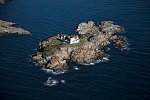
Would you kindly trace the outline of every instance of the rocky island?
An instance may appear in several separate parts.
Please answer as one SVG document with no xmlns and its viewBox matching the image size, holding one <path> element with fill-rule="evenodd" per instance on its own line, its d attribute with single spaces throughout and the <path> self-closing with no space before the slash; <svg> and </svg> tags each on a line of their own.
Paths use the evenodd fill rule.
<svg viewBox="0 0 150 100">
<path fill-rule="evenodd" d="M 53 71 L 57 73 L 62 72 L 63 72 L 68 69 L 67 62 L 74 62 L 78 64 L 89 64 L 97 62 L 98 60 L 102 60 L 104 57 L 108 57 L 107 56 L 105 53 L 105 51 L 111 50 L 109 48 L 110 44 L 112 44 L 116 47 L 121 49 L 125 47 L 128 43 L 127 44 L 127 39 L 119 34 L 124 32 L 124 28 L 121 26 L 117 25 L 116 26 L 114 22 L 110 21 L 103 21 L 99 23 L 95 23 L 91 21 L 90 21 L 86 23 L 80 23 L 80 24 L 76 26 L 75 32 L 79 34 L 77 35 L 71 35 L 73 36 L 65 35 L 65 34 L 52 37 L 45 41 L 39 43 L 39 46 L 36 53 L 31 54 L 32 59 L 37 65 L 38 66 L 44 66 L 45 69 L 48 69 Z"/>
<path fill-rule="evenodd" d="M 0 5 L 5 4 L 9 1 L 13 1 L 11 0 L 0 0 Z"/>
<path fill-rule="evenodd" d="M 25 30 L 21 28 L 13 27 L 18 24 L 10 22 L 9 22 L 1 20 L 0 21 L 0 36 L 7 35 L 29 35 L 30 33 L 30 32 Z"/>
</svg>

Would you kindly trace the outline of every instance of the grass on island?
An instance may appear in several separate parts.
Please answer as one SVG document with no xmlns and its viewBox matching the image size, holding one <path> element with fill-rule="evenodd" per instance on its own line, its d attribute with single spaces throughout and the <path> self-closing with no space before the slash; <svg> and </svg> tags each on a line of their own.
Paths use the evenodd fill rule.
<svg viewBox="0 0 150 100">
<path fill-rule="evenodd" d="M 79 43 L 70 44 L 69 41 L 65 42 L 65 40 L 58 39 L 57 36 L 53 37 L 48 39 L 52 41 L 46 44 L 47 45 L 45 49 L 43 50 L 46 51 L 53 51 L 65 46 L 74 47 L 78 47 L 84 44 L 85 42 L 86 41 L 82 39 L 81 38 Z"/>
<path fill-rule="evenodd" d="M 8 28 L 7 27 L 6 25 L 1 25 L 0 27 L 4 28 Z"/>
</svg>

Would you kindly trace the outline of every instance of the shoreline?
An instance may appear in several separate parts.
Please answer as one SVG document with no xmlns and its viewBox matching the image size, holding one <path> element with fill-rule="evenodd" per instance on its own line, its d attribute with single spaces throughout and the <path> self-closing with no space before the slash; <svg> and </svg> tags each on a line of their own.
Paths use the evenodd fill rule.
<svg viewBox="0 0 150 100">
<path fill-rule="evenodd" d="M 76 27 L 75 31 L 77 34 L 73 36 L 69 36 L 64 34 L 52 37 L 45 41 L 39 43 L 39 46 L 36 53 L 32 54 L 32 61 L 34 61 L 37 65 L 38 66 L 45 66 L 45 69 L 47 69 L 51 70 L 56 73 L 63 72 L 68 69 L 67 61 L 68 62 L 74 62 L 78 64 L 92 64 L 98 61 L 99 60 L 105 60 L 102 58 L 106 58 L 108 57 L 106 53 L 105 52 L 110 50 L 109 46 L 110 46 L 111 43 L 112 45 L 120 49 L 123 49 L 128 43 L 126 38 L 122 36 L 119 34 L 124 32 L 124 28 L 121 26 L 115 24 L 114 22 L 110 21 L 103 21 L 99 23 L 95 23 L 91 21 L 90 21 L 86 23 L 81 23 Z M 77 36 L 77 40 L 73 43 L 74 42 L 71 42 L 73 37 L 74 38 L 76 39 Z M 64 39 L 64 37 L 66 38 L 68 39 Z"/>
<path fill-rule="evenodd" d="M 14 35 L 29 35 L 30 33 L 30 32 L 21 28 L 14 27 L 19 24 L 18 23 L 14 23 L 6 21 L 0 20 L 0 38 L 1 36 Z"/>
</svg>

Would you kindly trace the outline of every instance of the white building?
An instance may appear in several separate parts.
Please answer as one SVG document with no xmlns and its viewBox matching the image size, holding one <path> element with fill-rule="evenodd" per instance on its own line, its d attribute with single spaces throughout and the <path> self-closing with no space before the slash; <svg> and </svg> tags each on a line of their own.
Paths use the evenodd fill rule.
<svg viewBox="0 0 150 100">
<path fill-rule="evenodd" d="M 70 44 L 79 43 L 80 40 L 78 35 L 71 37 L 70 40 Z"/>
<path fill-rule="evenodd" d="M 66 39 L 66 36 L 65 35 L 61 35 L 60 39 L 61 38 L 62 39 Z"/>
</svg>

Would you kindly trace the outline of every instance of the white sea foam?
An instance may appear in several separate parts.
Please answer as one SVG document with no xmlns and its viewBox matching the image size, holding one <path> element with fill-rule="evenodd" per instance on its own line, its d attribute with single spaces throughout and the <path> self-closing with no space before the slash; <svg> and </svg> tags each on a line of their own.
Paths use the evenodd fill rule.
<svg viewBox="0 0 150 100">
<path fill-rule="evenodd" d="M 58 81 L 53 79 L 50 77 L 49 76 L 47 80 L 44 84 L 43 82 L 44 86 L 53 86 L 58 84 L 59 82 Z"/>
<path fill-rule="evenodd" d="M 94 65 L 94 63 L 90 63 L 90 65 Z"/>
<path fill-rule="evenodd" d="M 32 62 L 36 65 L 34 66 L 37 66 L 37 63 L 36 62 Z"/>
<path fill-rule="evenodd" d="M 66 83 L 66 81 L 65 80 L 61 80 L 61 83 Z"/>
<path fill-rule="evenodd" d="M 82 65 L 90 66 L 91 65 L 95 65 L 95 63 L 82 63 Z"/>
<path fill-rule="evenodd" d="M 109 56 L 108 54 L 107 57 L 103 57 L 103 58 L 96 61 L 96 62 L 85 64 L 87 63 L 82 63 L 82 65 L 87 65 L 87 66 L 91 65 L 95 65 L 96 63 L 105 62 L 109 61 L 109 58 L 108 60 Z"/>
<path fill-rule="evenodd" d="M 103 57 L 101 61 L 105 62 L 103 61 L 109 61 L 108 57 Z"/>
<path fill-rule="evenodd" d="M 101 59 L 97 60 L 97 62 L 95 63 L 105 62 L 109 61 L 108 57 L 104 57 Z"/>
<path fill-rule="evenodd" d="M 43 70 L 47 73 L 50 73 L 56 75 L 60 74 L 64 74 L 67 70 L 63 71 L 55 72 L 53 70 L 49 69 L 47 69 L 43 66 L 41 70 Z"/>
<path fill-rule="evenodd" d="M 120 50 L 125 51 L 126 51 L 130 49 L 128 46 L 129 45 L 126 45 Z"/>
<path fill-rule="evenodd" d="M 79 67 L 77 66 L 73 66 L 75 70 L 79 70 Z"/>
</svg>

